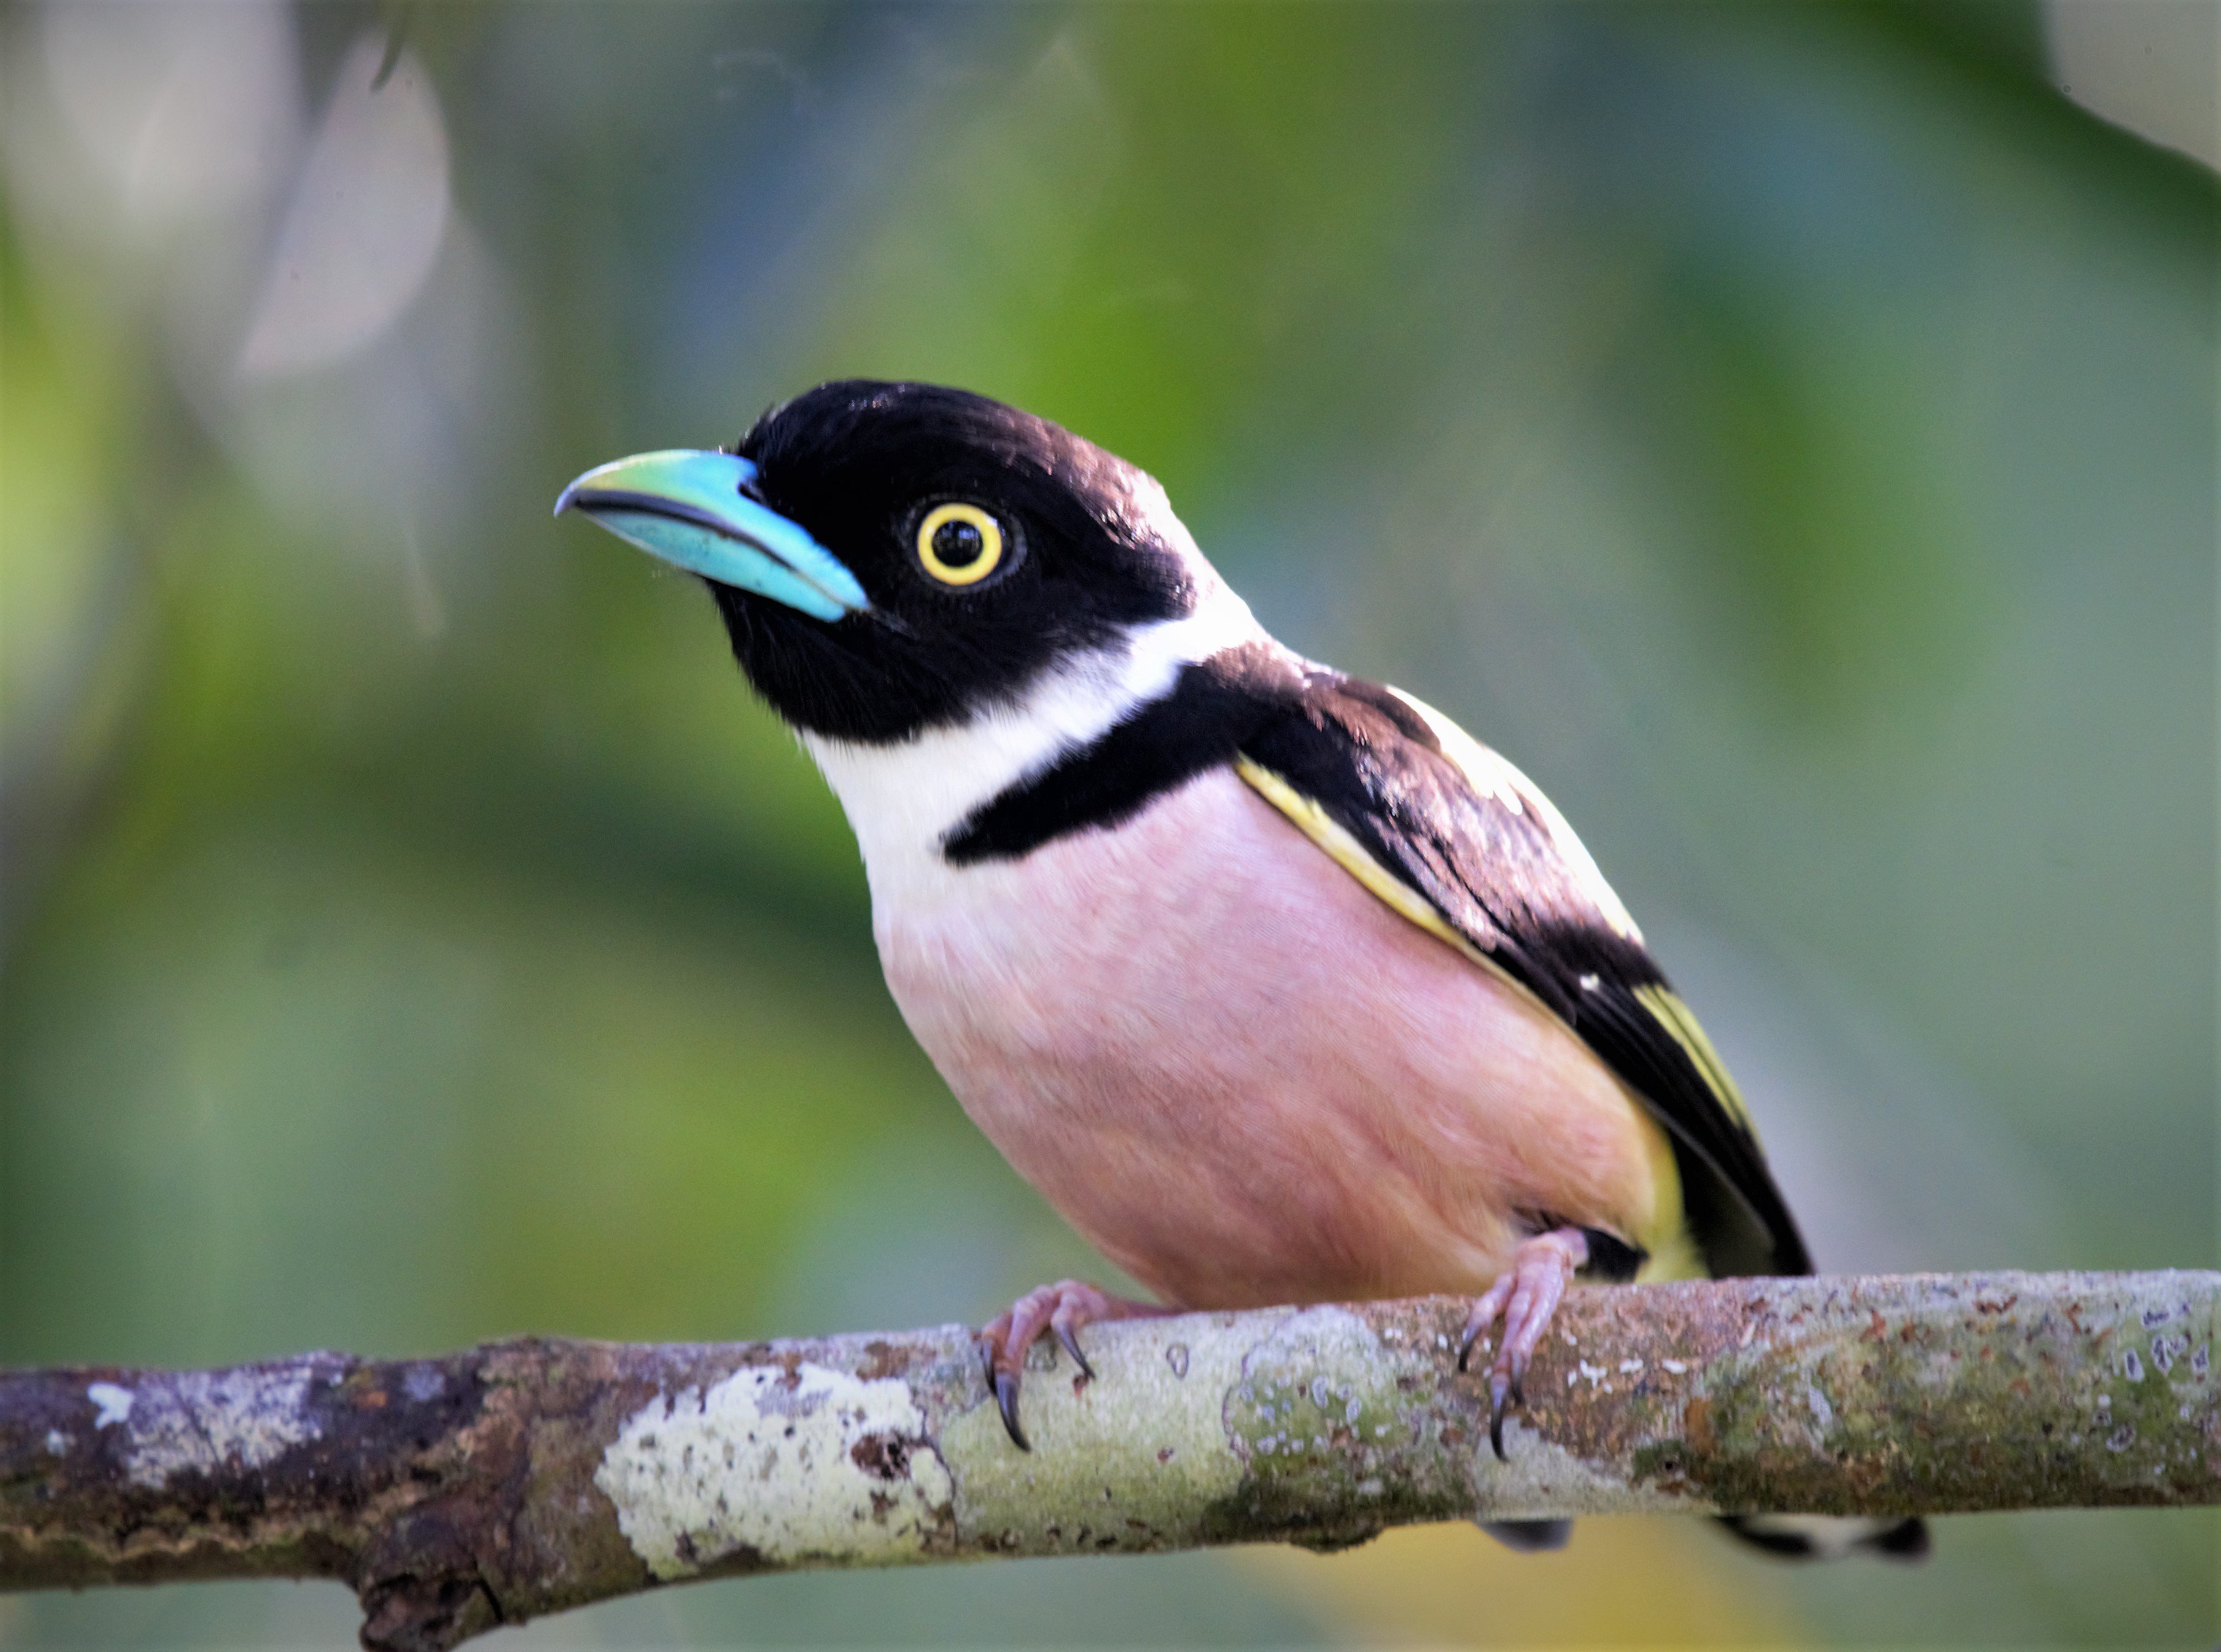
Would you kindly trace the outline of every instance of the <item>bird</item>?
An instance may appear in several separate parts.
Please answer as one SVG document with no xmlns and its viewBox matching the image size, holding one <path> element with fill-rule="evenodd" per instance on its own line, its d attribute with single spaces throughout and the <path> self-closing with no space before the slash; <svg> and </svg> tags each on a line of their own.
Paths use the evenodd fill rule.
<svg viewBox="0 0 2221 1652">
<path fill-rule="evenodd" d="M 1079 1332 L 1093 1323 L 1181 1312 L 1446 1294 L 1471 1301 L 1455 1362 L 1465 1371 L 1486 1341 L 1491 1443 L 1499 1457 L 1534 1351 L 1569 1282 L 1811 1273 L 1808 1249 L 1766 1163 L 1749 1112 L 1710 1039 L 1654 960 L 1636 923 L 1558 809 L 1511 764 L 1416 696 L 1314 663 L 1273 638 L 1211 564 L 1151 475 L 1054 423 L 971 390 L 854 378 L 826 383 L 767 409 L 729 449 L 646 452 L 586 471 L 557 501 L 705 583 L 748 683 L 791 728 L 839 799 L 860 846 L 878 951 L 895 1004 L 964 1109 L 1019 1174 L 1154 1301 L 1069 1279 L 1027 1293 L 979 1334 L 985 1377 L 1017 1449 L 1025 1355 L 1051 1335 L 1090 1378 Z M 1924 1552 L 1920 1522 L 1741 1518 L 1731 1529 L 1776 1554 Z M 1562 1543 L 1564 1522 L 1493 1522 L 1491 1531 L 1519 1549 Z"/>
</svg>

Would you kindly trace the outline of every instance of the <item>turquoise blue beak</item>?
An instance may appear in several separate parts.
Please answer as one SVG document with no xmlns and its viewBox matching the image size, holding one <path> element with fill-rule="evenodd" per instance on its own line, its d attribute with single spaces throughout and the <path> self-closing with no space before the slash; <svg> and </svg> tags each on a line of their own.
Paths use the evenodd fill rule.
<svg viewBox="0 0 2221 1652">
<path fill-rule="evenodd" d="M 761 595 L 826 622 L 870 608 L 868 598 L 849 569 L 798 525 L 742 492 L 758 474 L 751 461 L 727 453 L 687 450 L 667 450 L 634 456 L 595 467 L 571 482 L 555 503 L 557 515 L 574 507 L 610 532 L 660 558 L 727 586 Z"/>
</svg>

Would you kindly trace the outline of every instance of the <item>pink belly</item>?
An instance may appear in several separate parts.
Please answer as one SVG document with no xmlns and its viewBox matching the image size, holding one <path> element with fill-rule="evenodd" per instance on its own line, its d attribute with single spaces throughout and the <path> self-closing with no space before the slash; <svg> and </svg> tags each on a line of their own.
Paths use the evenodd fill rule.
<svg viewBox="0 0 2221 1652">
<path fill-rule="evenodd" d="M 876 929 L 889 984 L 910 1026 L 973 1119 L 1027 1179 L 1107 1256 L 1171 1302 L 1198 1308 L 1481 1289 L 1496 1275 L 1533 1213 L 1633 1235 L 1649 1228 L 1655 1192 L 1636 1105 L 1583 1044 L 1531 1000 L 1391 912 L 1226 770 L 1212 770 L 1114 832 L 1079 832 L 1021 859 L 957 871 L 932 891 L 892 901 L 875 888 Z"/>
</svg>

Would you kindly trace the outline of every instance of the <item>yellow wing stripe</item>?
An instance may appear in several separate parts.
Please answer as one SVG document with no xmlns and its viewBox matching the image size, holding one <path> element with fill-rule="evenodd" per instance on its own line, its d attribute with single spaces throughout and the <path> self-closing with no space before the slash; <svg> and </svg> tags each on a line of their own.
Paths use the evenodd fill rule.
<svg viewBox="0 0 2221 1652">
<path fill-rule="evenodd" d="M 1356 838 L 1330 815 L 1318 801 L 1301 793 L 1282 776 L 1241 755 L 1235 763 L 1237 774 L 1378 899 L 1408 920 L 1526 993 L 1528 989 L 1505 973 L 1500 965 L 1449 925 L 1431 901 L 1384 867 Z"/>
<path fill-rule="evenodd" d="M 1236 758 L 1236 773 L 1380 901 L 1420 929 L 1438 938 L 1520 993 L 1540 1013 L 1559 1019 L 1531 990 L 1449 925 L 1430 901 L 1390 871 L 1315 800 L 1300 792 L 1283 776 L 1243 756 Z M 1648 1107 L 1638 1103 L 1633 1109 L 1649 1161 L 1655 1200 L 1653 1218 L 1647 1230 L 1631 1236 L 1650 1256 L 1637 1277 L 1644 1281 L 1703 1278 L 1706 1270 L 1686 1226 L 1678 1166 L 1670 1141 Z M 1680 1013 L 1703 1050 L 1711 1048 L 1685 1009 Z M 1666 1020 L 1669 1031 L 1688 1048 L 1687 1040 L 1674 1021 Z M 1699 1063 L 1709 1083 L 1717 1067 L 1715 1057 L 1711 1067 Z"/>
<path fill-rule="evenodd" d="M 1636 988 L 1634 995 L 1681 1047 L 1708 1087 L 1740 1125 L 1755 1139 L 1757 1131 L 1738 1089 L 1703 1028 L 1677 994 L 1661 983 Z"/>
<path fill-rule="evenodd" d="M 1635 1277 L 1639 1283 L 1708 1278 L 1708 1269 L 1687 1225 L 1679 1165 L 1670 1140 L 1647 1106 L 1636 1106 L 1636 1113 L 1642 1129 L 1653 1189 L 1653 1212 L 1649 1226 L 1632 1237 L 1649 1255 Z"/>
</svg>

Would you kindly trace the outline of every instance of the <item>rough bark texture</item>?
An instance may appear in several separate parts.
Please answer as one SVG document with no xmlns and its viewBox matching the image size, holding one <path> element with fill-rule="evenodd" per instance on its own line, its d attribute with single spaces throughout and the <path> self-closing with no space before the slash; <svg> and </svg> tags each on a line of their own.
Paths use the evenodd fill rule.
<svg viewBox="0 0 2221 1652">
<path fill-rule="evenodd" d="M 206 1373 L 80 1369 L 0 1373 L 0 1587 L 23 1588 L 222 1576 L 333 1576 L 359 1591 L 372 1649 L 443 1649 L 488 1628 L 671 1581 L 766 1570 L 1288 1540 L 1323 1548 L 1362 1542 L 1392 1524 L 1632 1511 L 1873 1513 L 2221 1502 L 2221 1387 L 2212 1368 L 2221 1274 L 2177 1272 L 1769 1280 L 1573 1290 L 1557 1313 L 1500 1464 L 1488 1450 L 1484 1385 L 1454 1372 L 1452 1345 L 1465 1305 L 1437 1300 L 1195 1316 L 1091 1329 L 1092 1383 L 1044 1343 L 1023 1395 L 1030 1455 L 1006 1438 L 965 1328 L 752 1344 L 638 1346 L 526 1338 L 429 1360 L 375 1362 L 328 1353 Z"/>
</svg>

